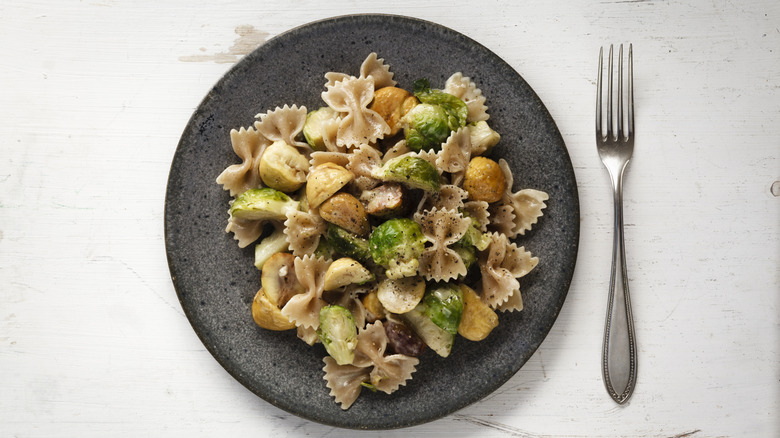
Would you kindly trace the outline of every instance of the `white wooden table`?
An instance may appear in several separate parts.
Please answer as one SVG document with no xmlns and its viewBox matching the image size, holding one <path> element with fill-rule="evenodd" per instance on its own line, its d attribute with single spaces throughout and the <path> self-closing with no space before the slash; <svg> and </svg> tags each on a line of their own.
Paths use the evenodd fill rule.
<svg viewBox="0 0 780 438">
<path fill-rule="evenodd" d="M 718 0 L 523 2 L 398 1 L 394 4 L 323 1 L 57 1 L 13 1 L 0 4 L 0 292 L 0 436 L 276 436 L 625 437 L 767 437 L 780 435 L 780 268 L 780 4 L 775 0 L 736 2 Z M 530 83 L 551 111 L 569 148 L 579 185 L 582 218 L 579 260 L 567 301 L 549 336 L 531 360 L 497 392 L 449 417 L 411 429 L 383 432 L 346 431 L 311 423 L 273 407 L 241 386 L 207 353 L 184 316 L 169 277 L 163 239 L 164 194 L 170 164 L 179 136 L 192 112 L 208 90 L 237 60 L 267 39 L 298 25 L 330 16 L 363 12 L 397 13 L 435 21 L 475 39 L 505 59 Z M 625 189 L 626 242 L 641 361 L 637 390 L 627 406 L 616 406 L 603 388 L 599 364 L 612 236 L 611 197 L 608 179 L 595 151 L 593 127 L 597 48 L 612 42 L 634 43 L 638 138 Z"/>
</svg>

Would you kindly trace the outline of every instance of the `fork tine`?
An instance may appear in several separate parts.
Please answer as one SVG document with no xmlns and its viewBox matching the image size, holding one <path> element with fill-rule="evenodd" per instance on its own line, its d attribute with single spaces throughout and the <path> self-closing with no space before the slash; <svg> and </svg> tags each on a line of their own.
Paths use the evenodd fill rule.
<svg viewBox="0 0 780 438">
<path fill-rule="evenodd" d="M 607 64 L 607 138 L 612 138 L 612 43 L 609 46 L 609 61 Z"/>
<path fill-rule="evenodd" d="M 624 97 L 623 90 L 623 44 L 620 43 L 618 57 L 618 81 L 617 104 L 617 127 L 616 138 L 622 141 L 626 134 L 624 130 L 623 117 L 623 101 Z"/>
<path fill-rule="evenodd" d="M 632 48 L 632 44 L 629 44 L 628 63 L 628 131 L 628 136 L 634 136 L 634 107 L 633 84 L 633 65 Z"/>
<path fill-rule="evenodd" d="M 611 43 L 609 53 L 608 67 L 607 106 L 607 138 L 613 138 L 613 78 L 613 46 Z"/>
<path fill-rule="evenodd" d="M 597 140 L 601 141 L 602 137 L 602 83 L 603 61 L 603 48 L 601 46 L 599 56 L 597 82 L 596 110 L 596 120 L 595 118 L 596 132 Z"/>
</svg>

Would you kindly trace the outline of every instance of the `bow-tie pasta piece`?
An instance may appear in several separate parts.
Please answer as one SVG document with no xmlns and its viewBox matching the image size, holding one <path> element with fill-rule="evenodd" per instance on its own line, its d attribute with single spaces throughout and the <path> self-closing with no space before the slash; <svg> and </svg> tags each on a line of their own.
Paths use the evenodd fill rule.
<svg viewBox="0 0 780 438">
<path fill-rule="evenodd" d="M 242 127 L 239 131 L 234 129 L 230 131 L 230 136 L 232 147 L 235 153 L 242 161 L 242 163 L 232 165 L 227 168 L 217 177 L 216 182 L 222 185 L 225 190 L 229 190 L 231 196 L 237 196 L 247 190 L 259 187 L 261 183 L 258 167 L 259 161 L 265 148 L 272 143 L 256 130 L 252 128 L 247 129 Z"/>
<path fill-rule="evenodd" d="M 444 91 L 457 97 L 464 101 L 468 109 L 468 116 L 467 121 L 471 122 L 488 120 L 487 107 L 485 104 L 485 98 L 482 94 L 482 92 L 470 78 L 463 76 L 462 72 L 457 72 L 447 79 L 445 83 Z"/>
<path fill-rule="evenodd" d="M 471 223 L 469 219 L 465 218 L 455 210 L 439 209 L 434 208 L 433 210 L 415 214 L 415 219 L 420 225 L 424 235 L 432 245 L 426 248 L 420 257 L 420 271 L 426 279 L 438 281 L 445 281 L 467 274 L 466 266 L 460 255 L 449 246 L 460 240 L 465 234 Z"/>
<path fill-rule="evenodd" d="M 496 219 L 493 229 L 503 232 L 510 238 L 514 238 L 518 235 L 524 235 L 538 220 L 543 214 L 543 209 L 547 207 L 544 201 L 549 200 L 549 195 L 545 192 L 533 189 L 524 189 L 517 192 L 512 192 L 513 178 L 511 170 L 508 164 L 504 159 L 500 159 L 498 163 L 506 179 L 506 188 L 499 203 L 493 206 L 491 213 Z M 507 224 L 511 219 L 511 229 Z"/>
<path fill-rule="evenodd" d="M 518 278 L 528 274 L 538 263 L 538 258 L 534 257 L 522 247 L 518 248 L 514 243 L 510 243 L 506 235 L 493 232 L 490 236 L 490 242 L 486 250 L 479 253 L 479 264 L 482 277 L 482 284 L 481 297 L 484 302 L 492 307 L 497 308 L 508 301 L 513 294 L 520 294 Z"/>
<path fill-rule="evenodd" d="M 302 152 L 307 154 L 312 150 L 308 143 L 297 140 L 298 136 L 302 131 L 307 118 L 307 109 L 303 106 L 299 107 L 295 105 L 291 107 L 284 105 L 285 106 L 263 114 L 256 115 L 260 120 L 255 122 L 255 128 L 266 138 L 272 141 L 282 141 L 292 146 L 299 148 Z"/>
<path fill-rule="evenodd" d="M 286 211 L 286 217 L 284 233 L 287 237 L 289 248 L 294 255 L 301 257 L 314 252 L 319 244 L 321 235 L 327 230 L 327 223 L 318 215 L 311 213 L 291 209 Z"/>
<path fill-rule="evenodd" d="M 385 329 L 380 320 L 360 330 L 353 363 L 346 365 L 340 365 L 332 358 L 328 357 L 324 358 L 326 386 L 331 389 L 331 394 L 343 409 L 348 409 L 356 399 L 362 386 L 366 386 L 390 394 L 406 383 L 412 376 L 419 362 L 417 358 L 396 354 L 385 355 L 388 340 Z"/>
<path fill-rule="evenodd" d="M 323 258 L 307 255 L 301 258 L 296 256 L 294 263 L 296 276 L 306 292 L 292 297 L 282 309 L 282 314 L 286 316 L 298 326 L 316 329 L 319 325 L 319 312 L 326 304 L 322 297 L 323 290 L 324 276 L 331 261 Z"/>
<path fill-rule="evenodd" d="M 464 201 L 467 197 L 467 193 L 461 188 L 455 185 L 449 184 L 445 184 L 440 186 L 440 191 L 436 192 L 425 192 L 417 208 L 416 212 L 423 213 L 430 210 L 437 209 L 458 210 L 464 207 Z"/>
<path fill-rule="evenodd" d="M 384 59 L 378 58 L 376 53 L 371 52 L 361 65 L 360 72 L 362 78 L 369 78 L 373 80 L 375 90 L 386 87 L 391 87 L 396 85 L 396 81 L 393 80 L 394 73 L 390 72 L 390 67 L 384 63 Z"/>
<path fill-rule="evenodd" d="M 452 133 L 442 145 L 442 150 L 440 151 L 436 160 L 436 164 L 439 169 L 452 174 L 452 184 L 459 185 L 463 179 L 467 167 L 469 163 L 472 149 L 470 138 L 470 132 L 468 128 L 464 127 Z"/>
<path fill-rule="evenodd" d="M 371 144 L 382 138 L 390 132 L 390 128 L 381 116 L 367 107 L 373 99 L 374 91 L 374 85 L 372 79 L 350 77 L 328 85 L 327 90 L 322 93 L 322 98 L 333 110 L 347 114 L 341 118 L 337 135 L 337 145 L 345 147 L 349 149 L 357 147 L 363 144 Z"/>
</svg>

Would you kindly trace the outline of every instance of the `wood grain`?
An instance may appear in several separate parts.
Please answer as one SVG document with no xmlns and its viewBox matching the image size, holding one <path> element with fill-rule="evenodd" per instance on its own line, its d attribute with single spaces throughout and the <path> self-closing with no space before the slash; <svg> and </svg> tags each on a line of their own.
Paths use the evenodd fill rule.
<svg viewBox="0 0 780 438">
<path fill-rule="evenodd" d="M 780 200 L 777 189 L 780 179 L 780 3 L 773 1 L 580 1 L 393 2 L 243 1 L 124 1 L 58 2 L 41 0 L 0 5 L 0 247 L 0 436 L 276 436 L 625 437 L 759 437 L 780 435 L 780 316 Z M 168 169 L 181 131 L 205 93 L 233 64 L 263 41 L 298 25 L 335 15 L 368 12 L 399 13 L 438 22 L 473 38 L 501 56 L 527 80 L 550 109 L 567 144 L 579 183 L 582 223 L 578 265 L 567 302 L 546 341 L 521 371 L 491 396 L 444 419 L 406 430 L 369 433 L 339 430 L 301 420 L 258 399 L 228 375 L 201 345 L 180 308 L 167 270 L 162 221 Z M 634 43 L 637 141 L 625 188 L 626 246 L 641 364 L 636 392 L 627 406 L 616 406 L 604 391 L 599 365 L 611 245 L 611 191 L 593 144 L 594 85 L 598 47 L 617 42 Z"/>
</svg>

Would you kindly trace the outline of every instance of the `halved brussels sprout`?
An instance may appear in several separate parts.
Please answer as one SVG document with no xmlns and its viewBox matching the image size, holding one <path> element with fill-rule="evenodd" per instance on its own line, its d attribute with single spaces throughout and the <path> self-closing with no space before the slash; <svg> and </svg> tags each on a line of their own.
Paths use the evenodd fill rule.
<svg viewBox="0 0 780 438">
<path fill-rule="evenodd" d="M 330 223 L 338 226 L 360 236 L 367 236 L 370 231 L 370 227 L 366 211 L 362 203 L 355 197 L 347 193 L 342 192 L 332 196 L 323 202 L 320 206 L 319 212 L 322 219 Z"/>
<path fill-rule="evenodd" d="M 426 306 L 425 313 L 435 324 L 447 332 L 452 334 L 456 334 L 463 310 L 463 298 L 460 288 L 448 283 L 443 284 L 436 284 L 427 290 L 423 299 Z"/>
<path fill-rule="evenodd" d="M 367 269 L 357 261 L 347 257 L 343 257 L 330 264 L 324 276 L 324 285 L 323 287 L 325 291 L 331 291 L 350 284 L 362 284 L 374 280 L 374 275 Z"/>
<path fill-rule="evenodd" d="M 275 189 L 269 188 L 259 188 L 247 190 L 236 198 L 229 211 L 232 217 L 239 219 L 256 220 L 264 220 L 269 219 L 282 220 L 286 220 L 286 213 L 287 208 L 298 209 L 298 202 L 292 199 L 284 193 Z"/>
<path fill-rule="evenodd" d="M 455 339 L 455 335 L 444 330 L 434 323 L 426 313 L 426 304 L 420 303 L 416 308 L 400 316 L 406 322 L 422 340 L 429 347 L 441 357 L 448 357 L 450 353 Z"/>
<path fill-rule="evenodd" d="M 490 242 L 490 238 L 488 234 L 480 232 L 473 218 L 471 218 L 472 221 L 465 234 L 458 242 L 459 243 L 465 246 L 471 246 L 480 251 L 484 251 L 488 246 Z"/>
<path fill-rule="evenodd" d="M 276 141 L 267 147 L 262 154 L 258 167 L 258 171 L 262 180 L 268 187 L 285 192 L 292 192 L 298 190 L 306 181 L 306 175 L 309 169 L 309 162 L 304 155 L 299 152 L 296 148 L 283 141 Z"/>
<path fill-rule="evenodd" d="M 253 319 L 258 326 L 269 330 L 280 331 L 292 329 L 296 327 L 294 323 L 287 317 L 282 314 L 280 308 L 270 302 L 263 290 L 261 288 L 256 294 L 253 300 L 251 308 Z"/>
<path fill-rule="evenodd" d="M 381 167 L 374 170 L 371 174 L 376 178 L 385 181 L 399 182 L 412 188 L 421 189 L 428 192 L 438 192 L 441 185 L 441 176 L 435 166 L 428 161 L 419 157 L 408 155 L 403 155 L 389 160 Z"/>
<path fill-rule="evenodd" d="M 277 227 L 271 235 L 265 238 L 259 243 L 255 245 L 255 266 L 258 270 L 262 270 L 265 262 L 276 253 L 287 251 L 289 248 L 289 244 L 286 236 L 283 231 L 283 227 Z"/>
<path fill-rule="evenodd" d="M 341 166 L 331 162 L 327 162 L 311 168 L 306 186 L 306 195 L 309 208 L 315 208 L 336 193 L 348 183 L 354 179 L 354 174 L 348 170 Z"/>
<path fill-rule="evenodd" d="M 440 150 L 442 143 L 446 141 L 452 131 L 449 126 L 448 121 L 448 116 L 445 110 L 437 105 L 421 103 L 413 108 L 401 118 L 401 123 L 404 127 L 406 143 L 409 148 L 414 151 L 427 150 Z"/>
<path fill-rule="evenodd" d="M 467 270 L 476 262 L 476 248 L 472 245 L 463 244 L 462 239 L 449 247 L 453 250 L 460 256 Z"/>
<path fill-rule="evenodd" d="M 317 332 L 319 338 L 329 355 L 334 358 L 339 365 L 347 365 L 352 363 L 354 359 L 354 351 L 357 345 L 357 328 L 353 317 L 350 311 L 344 307 L 336 305 L 330 305 L 322 308 L 319 314 L 319 325 Z"/>
<path fill-rule="evenodd" d="M 494 161 L 485 157 L 479 156 L 472 159 L 469 163 L 466 170 L 463 182 L 463 187 L 468 193 L 468 199 L 476 201 L 484 201 L 490 203 L 499 201 L 502 197 L 506 189 L 506 180 L 503 172 L 498 164 Z"/>
<path fill-rule="evenodd" d="M 424 296 L 426 287 L 424 279 L 418 276 L 395 279 L 386 279 L 380 283 L 377 292 L 377 297 L 385 309 L 393 313 L 402 314 L 414 309 L 419 303 Z"/>
<path fill-rule="evenodd" d="M 460 285 L 463 296 L 463 300 L 464 304 L 462 316 L 458 328 L 458 333 L 465 338 L 474 341 L 480 341 L 487 337 L 494 328 L 498 326 L 499 321 L 496 312 L 483 302 L 474 290 L 465 285 Z"/>
<path fill-rule="evenodd" d="M 424 249 L 424 245 L 427 240 L 418 224 L 413 220 L 406 218 L 389 219 L 374 229 L 369 238 L 369 249 L 373 261 L 387 269 L 386 274 L 389 278 L 395 279 L 405 277 L 415 276 L 419 267 L 418 259 Z"/>
<path fill-rule="evenodd" d="M 447 121 L 450 131 L 454 131 L 466 125 L 468 114 L 468 108 L 465 102 L 455 96 L 439 90 L 431 89 L 428 79 L 423 78 L 415 81 L 413 85 L 414 95 L 423 103 L 436 105 L 443 109 L 447 114 Z"/>
<path fill-rule="evenodd" d="M 321 240 L 317 252 L 323 255 L 329 255 L 329 259 L 341 256 L 349 257 L 357 260 L 364 264 L 372 260 L 368 240 L 355 235 L 344 229 L 330 223 L 326 232 Z"/>
<path fill-rule="evenodd" d="M 475 156 L 484 154 L 490 151 L 500 140 L 500 134 L 492 129 L 490 127 L 486 121 L 479 121 L 467 125 L 471 143 L 471 155 Z"/>
<path fill-rule="evenodd" d="M 311 111 L 307 114 L 306 120 L 302 131 L 307 143 L 315 150 L 320 151 L 325 150 L 325 146 L 323 136 L 323 131 L 322 122 L 330 119 L 334 119 L 339 115 L 336 111 L 329 107 L 322 107 L 318 109 Z"/>
</svg>

